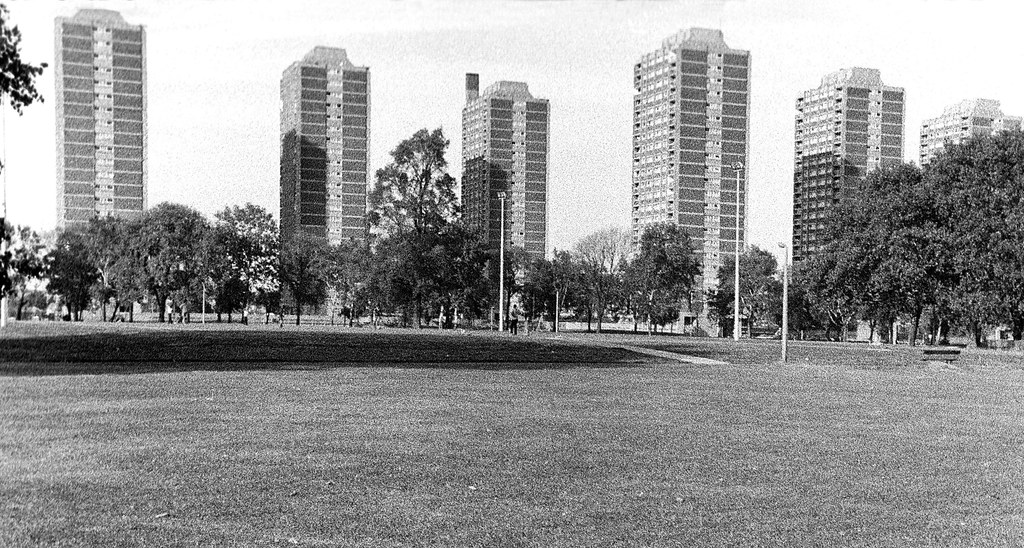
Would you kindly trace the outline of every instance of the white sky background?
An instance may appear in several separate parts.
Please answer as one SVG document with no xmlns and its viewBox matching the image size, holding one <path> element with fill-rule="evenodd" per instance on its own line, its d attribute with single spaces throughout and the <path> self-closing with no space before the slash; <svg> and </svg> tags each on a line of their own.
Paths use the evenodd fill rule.
<svg viewBox="0 0 1024 548">
<path fill-rule="evenodd" d="M 880 68 L 884 83 L 906 88 L 905 159 L 917 159 L 920 121 L 963 99 L 981 97 L 1001 100 L 1005 114 L 1024 115 L 1024 72 L 1021 68 L 1024 4 L 1016 2 L 932 1 L 594 2 L 380 1 L 208 1 L 66 2 L 9 0 L 11 19 L 23 32 L 23 57 L 30 62 L 53 62 L 54 18 L 87 6 L 120 11 L 129 23 L 147 25 L 149 203 L 182 202 L 210 215 L 230 204 L 257 203 L 278 214 L 280 78 L 283 69 L 317 45 L 344 47 L 355 64 L 371 67 L 371 172 L 385 165 L 395 144 L 421 128 L 442 127 L 450 142 L 450 172 L 458 178 L 461 164 L 461 110 L 464 103 L 464 73 L 478 72 L 483 88 L 497 80 L 525 80 L 536 97 L 550 98 L 549 247 L 567 248 L 584 235 L 608 225 L 629 226 L 633 63 L 679 29 L 694 26 L 721 28 L 730 47 L 749 50 L 752 58 L 750 141 L 750 242 L 778 254 L 777 243 L 791 234 L 795 96 L 817 86 L 823 74 L 848 66 Z M 21 118 L 6 108 L 7 201 L 10 221 L 46 230 L 55 226 L 55 133 L 52 68 L 37 82 L 47 102 L 30 106 Z"/>
</svg>

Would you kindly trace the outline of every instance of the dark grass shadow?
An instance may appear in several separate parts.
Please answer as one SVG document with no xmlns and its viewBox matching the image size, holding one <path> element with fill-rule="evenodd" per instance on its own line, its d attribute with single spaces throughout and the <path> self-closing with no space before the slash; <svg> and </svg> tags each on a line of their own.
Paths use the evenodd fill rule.
<svg viewBox="0 0 1024 548">
<path fill-rule="evenodd" d="M 180 330 L 163 331 L 103 332 L 10 338 L 0 340 L 0 376 L 29 376 L 112 373 L 117 374 L 181 371 L 223 371 L 313 369 L 344 367 L 387 367 L 453 369 L 552 369 L 586 367 L 637 367 L 647 362 L 644 357 L 625 349 L 597 347 L 564 341 L 467 336 L 427 333 L 296 331 L 255 330 Z"/>
</svg>

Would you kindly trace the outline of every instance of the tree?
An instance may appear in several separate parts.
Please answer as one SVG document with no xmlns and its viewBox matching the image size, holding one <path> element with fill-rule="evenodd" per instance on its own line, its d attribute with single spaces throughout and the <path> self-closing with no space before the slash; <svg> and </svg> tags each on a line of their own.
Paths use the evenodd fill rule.
<svg viewBox="0 0 1024 548">
<path fill-rule="evenodd" d="M 148 249 L 143 228 L 144 224 L 143 219 L 120 219 L 118 238 L 115 243 L 117 257 L 110 267 L 107 281 L 113 289 L 116 301 L 110 321 L 117 319 L 116 313 L 123 307 L 128 307 L 129 321 L 134 321 L 134 305 L 142 302 L 148 293 L 148 277 L 146 269 L 146 262 L 148 255 Z"/>
<path fill-rule="evenodd" d="M 46 269 L 46 262 L 47 248 L 39 234 L 26 226 L 21 226 L 14 228 L 8 225 L 5 232 L 14 236 L 8 245 L 9 263 L 9 269 L 7 276 L 10 281 L 8 295 L 17 296 L 18 300 L 16 318 L 21 321 L 24 307 L 27 302 L 33 283 L 42 279 Z"/>
<path fill-rule="evenodd" d="M 387 286 L 390 300 L 414 315 L 416 325 L 420 327 L 425 304 L 431 296 L 439 294 L 445 268 L 436 262 L 441 255 L 436 248 L 446 227 L 456 220 L 459 212 L 455 190 L 455 179 L 447 173 L 447 164 L 444 155 L 449 143 L 439 128 L 432 132 L 422 128 L 408 139 L 402 141 L 391 151 L 392 161 L 376 173 L 376 185 L 369 197 L 370 208 L 369 221 L 382 230 L 383 236 L 379 244 L 395 264 Z"/>
<path fill-rule="evenodd" d="M 171 302 L 178 308 L 196 303 L 196 293 L 201 292 L 201 282 L 205 269 L 202 258 L 208 223 L 198 211 L 183 205 L 162 203 L 146 212 L 143 218 L 140 234 L 141 244 L 144 251 L 144 269 L 148 290 L 154 295 L 160 322 L 165 322 L 165 310 L 168 300 L 174 298 Z"/>
<path fill-rule="evenodd" d="M 437 288 L 436 301 L 444 315 L 444 327 L 454 327 L 456 312 L 460 310 L 468 317 L 481 317 L 493 302 L 492 284 L 485 274 L 491 257 L 487 249 L 486 243 L 480 233 L 469 228 L 460 220 L 447 225 L 439 235 L 438 245 L 434 249 L 433 259 L 440 267 Z"/>
<path fill-rule="evenodd" d="M 522 299 L 524 306 L 524 313 L 527 321 L 541 318 L 547 313 L 556 311 L 556 294 L 554 272 L 552 262 L 542 257 L 531 260 L 526 269 L 522 289 Z"/>
<path fill-rule="evenodd" d="M 648 226 L 641 235 L 637 255 L 626 266 L 626 278 L 629 289 L 637 298 L 634 308 L 640 315 L 646 318 L 649 335 L 654 324 L 663 325 L 678 315 L 678 306 L 693 288 L 701 267 L 689 237 L 677 224 L 662 223 Z"/>
<path fill-rule="evenodd" d="M 748 324 L 752 326 L 760 320 L 774 320 L 781 308 L 782 292 L 782 282 L 777 276 L 777 261 L 771 253 L 753 245 L 740 255 L 740 284 L 739 288 L 741 313 L 747 317 Z M 723 336 L 731 335 L 735 296 L 734 281 L 735 257 L 731 254 L 726 256 L 718 272 L 718 284 L 708 299 L 710 315 L 717 320 L 723 328 Z"/>
<path fill-rule="evenodd" d="M 523 289 L 522 283 L 528 264 L 529 258 L 524 248 L 520 246 L 506 245 L 504 259 L 504 288 L 505 292 L 503 305 L 507 320 L 511 303 L 514 296 L 521 293 Z M 492 302 L 497 302 L 499 292 L 501 288 L 499 281 L 501 274 L 499 259 L 500 249 L 491 249 L 488 273 L 488 277 L 492 282 Z"/>
<path fill-rule="evenodd" d="M 285 298 L 294 303 L 296 314 L 296 325 L 300 325 L 303 306 L 318 307 L 327 299 L 327 282 L 330 266 L 327 258 L 328 248 L 325 239 L 299 231 L 293 239 L 284 246 L 281 254 L 279 269 L 282 287 L 287 291 Z"/>
<path fill-rule="evenodd" d="M 81 313 L 89 306 L 91 299 L 90 287 L 98 280 L 98 275 L 90 259 L 88 246 L 82 233 L 74 230 L 66 230 L 60 234 L 54 248 L 47 257 L 47 276 L 49 280 L 48 288 L 62 298 L 72 321 L 82 321 Z"/>
<path fill-rule="evenodd" d="M 215 221 L 206 241 L 207 257 L 207 274 L 214 286 L 218 313 L 226 312 L 230 315 L 232 311 L 246 308 L 257 300 L 264 301 L 261 297 L 263 293 L 277 291 L 277 273 L 279 240 L 277 224 L 270 213 L 261 207 L 248 203 L 244 206 L 227 207 L 215 215 Z"/>
<path fill-rule="evenodd" d="M 945 301 L 968 325 L 974 334 L 976 344 L 982 344 L 982 327 L 1005 322 L 1010 325 L 1015 340 L 1021 340 L 1024 335 L 1024 212 L 1020 209 L 1024 199 L 1024 131 L 1002 131 L 994 136 L 977 136 L 957 145 L 949 145 L 929 163 L 924 177 L 934 188 L 934 198 L 937 203 L 936 215 L 947 235 L 945 241 L 946 257 L 956 275 L 954 279 L 947 279 L 946 285 L 952 286 Z"/>
<path fill-rule="evenodd" d="M 365 243 L 349 240 L 329 248 L 328 257 L 327 283 L 341 308 L 341 313 L 347 317 L 350 327 L 353 323 L 356 316 L 360 316 L 366 307 L 365 290 L 365 284 L 367 268 L 367 249 Z"/>
<path fill-rule="evenodd" d="M 10 20 L 9 12 L 5 4 L 0 4 L 0 96 L 8 100 L 16 112 L 21 113 L 23 107 L 30 105 L 35 101 L 44 100 L 35 88 L 35 81 L 42 73 L 47 64 L 43 63 L 36 65 L 24 62 L 21 57 L 20 45 L 22 37 L 20 31 L 16 25 L 12 27 L 7 24 Z"/>
<path fill-rule="evenodd" d="M 899 164 L 872 171 L 861 184 L 847 189 L 829 213 L 825 225 L 825 245 L 805 269 L 799 271 L 798 285 L 806 289 L 809 302 L 828 318 L 827 334 L 834 327 L 844 326 L 855 316 L 868 320 L 872 330 L 889 333 L 894 322 L 904 318 L 912 322 L 910 341 L 914 345 L 923 312 L 929 306 L 934 308 L 947 301 L 949 288 L 956 277 L 947 253 L 954 242 L 938 208 L 939 198 L 935 186 L 922 177 L 921 170 L 912 164 Z"/>
<path fill-rule="evenodd" d="M 116 314 L 118 303 L 117 293 L 114 283 L 114 274 L 115 266 L 123 257 L 122 241 L 126 238 L 123 233 L 125 221 L 111 217 L 104 217 L 90 220 L 88 225 L 84 228 L 83 237 L 88 250 L 89 259 L 97 274 L 97 280 L 93 288 L 93 294 L 97 302 L 101 303 L 101 321 L 107 321 L 107 306 L 110 300 L 114 300 L 114 309 L 111 314 L 112 318 Z"/>
<path fill-rule="evenodd" d="M 570 251 L 555 249 L 551 263 L 551 281 L 556 297 L 553 310 L 556 318 L 566 306 L 572 307 L 579 302 L 589 301 L 584 290 L 585 284 L 582 277 L 582 267 Z M 589 314 L 588 316 L 588 331 L 589 329 Z"/>
<path fill-rule="evenodd" d="M 35 79 L 41 75 L 47 63 L 33 65 L 22 60 L 20 47 L 22 36 L 17 26 L 9 26 L 10 17 L 8 9 L 4 4 L 0 4 L 0 106 L 7 101 L 18 114 L 22 114 L 22 109 L 36 101 L 43 101 L 42 97 L 35 88 Z M 11 255 L 6 249 L 6 245 L 10 243 L 12 235 L 4 217 L 0 217 L 0 260 L 0 295 L 6 295 L 12 287 L 10 259 Z M 6 167 L 0 162 L 0 172 Z"/>
<path fill-rule="evenodd" d="M 631 244 L 631 237 L 628 231 L 615 227 L 600 230 L 581 239 L 574 247 L 574 253 L 581 267 L 584 286 L 593 312 L 588 311 L 588 332 L 590 328 L 590 315 L 597 314 L 597 333 L 601 332 L 603 317 L 608 307 L 610 299 L 621 282 L 622 268 L 630 252 Z"/>
</svg>

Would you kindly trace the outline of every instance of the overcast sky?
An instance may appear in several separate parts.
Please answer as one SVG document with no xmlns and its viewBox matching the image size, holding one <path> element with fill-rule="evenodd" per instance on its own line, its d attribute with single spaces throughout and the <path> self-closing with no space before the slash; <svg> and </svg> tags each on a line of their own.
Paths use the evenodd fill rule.
<svg viewBox="0 0 1024 548">
<path fill-rule="evenodd" d="M 886 84 L 906 88 L 905 159 L 916 159 L 920 121 L 963 99 L 981 97 L 1001 100 L 1005 114 L 1024 114 L 1022 52 L 1023 7 L 1017 2 L 897 1 L 520 2 L 206 1 L 66 2 L 8 1 L 12 20 L 24 32 L 23 57 L 30 62 L 53 62 L 54 18 L 89 6 L 120 11 L 129 23 L 147 25 L 150 206 L 163 201 L 181 202 L 210 214 L 230 204 L 257 203 L 278 214 L 279 82 L 283 70 L 317 44 L 345 48 L 354 63 L 371 67 L 371 170 L 383 167 L 394 144 L 421 128 L 442 127 L 451 142 L 448 157 L 454 176 L 461 163 L 461 117 L 465 72 L 479 72 L 482 88 L 497 80 L 525 80 L 533 94 L 551 101 L 549 247 L 566 248 L 591 231 L 610 225 L 629 226 L 633 63 L 643 54 L 659 47 L 662 39 L 685 27 L 722 28 L 728 46 L 752 52 L 750 242 L 773 251 L 791 234 L 794 100 L 801 91 L 818 86 L 823 75 L 844 66 L 878 67 Z M 30 106 L 21 118 L 5 109 L 8 207 L 10 221 L 49 230 L 55 223 L 54 81 L 49 68 L 38 83 L 47 102 Z"/>
</svg>

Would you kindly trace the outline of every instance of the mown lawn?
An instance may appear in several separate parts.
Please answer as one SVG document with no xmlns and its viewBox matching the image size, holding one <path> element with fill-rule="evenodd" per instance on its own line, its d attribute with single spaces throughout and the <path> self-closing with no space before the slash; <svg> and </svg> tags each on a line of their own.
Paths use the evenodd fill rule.
<svg viewBox="0 0 1024 548">
<path fill-rule="evenodd" d="M 191 348 L 220 341 L 217 353 L 231 365 L 219 368 L 196 350 L 188 361 L 150 361 L 150 369 L 125 370 L 130 362 L 88 362 L 74 341 L 98 345 L 87 326 L 69 334 L 24 332 L 0 339 L 2 359 L 44 357 L 27 367 L 4 363 L 0 384 L 0 546 L 40 545 L 560 546 L 801 545 L 1020 545 L 1024 540 L 1024 374 L 1013 367 L 938 369 L 915 362 L 898 366 L 850 367 L 807 360 L 786 367 L 756 363 L 713 367 L 651 362 L 624 351 L 548 341 L 418 333 L 386 333 L 388 350 L 380 350 L 356 333 L 280 331 L 142 329 L 135 336 L 153 350 Z M 320 349 L 324 359 L 290 362 L 268 351 L 298 345 Z M 360 355 L 373 352 L 410 361 L 378 364 Z M 555 353 L 526 364 L 514 361 L 544 348 Z M 120 356 L 131 357 L 132 334 L 122 333 Z M 327 360 L 340 347 L 353 348 L 344 361 Z M 79 366 L 107 374 L 69 375 Z M 854 349 L 867 362 L 874 349 Z M 446 367 L 444 356 L 465 360 Z"/>
</svg>

